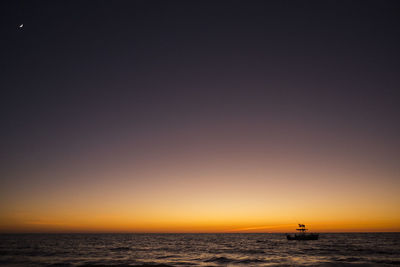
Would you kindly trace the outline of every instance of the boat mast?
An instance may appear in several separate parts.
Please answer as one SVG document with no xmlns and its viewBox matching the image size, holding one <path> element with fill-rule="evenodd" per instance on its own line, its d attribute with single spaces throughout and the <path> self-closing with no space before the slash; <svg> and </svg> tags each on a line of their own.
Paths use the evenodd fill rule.
<svg viewBox="0 0 400 267">
<path fill-rule="evenodd" d="M 303 234 L 309 229 L 306 229 L 304 224 L 298 224 L 299 226 L 300 227 L 297 229 L 295 229 Z"/>
</svg>

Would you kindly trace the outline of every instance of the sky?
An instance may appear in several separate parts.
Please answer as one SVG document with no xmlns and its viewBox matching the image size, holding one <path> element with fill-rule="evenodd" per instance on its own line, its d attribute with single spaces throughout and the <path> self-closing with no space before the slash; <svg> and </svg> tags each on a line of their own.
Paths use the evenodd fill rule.
<svg viewBox="0 0 400 267">
<path fill-rule="evenodd" d="M 400 105 L 399 101 L 400 63 L 400 4 L 396 1 L 2 1 L 0 8 L 1 41 L 0 46 L 1 129 L 0 134 L 0 232 L 293 232 L 297 223 L 305 223 L 310 230 L 325 232 L 400 231 Z"/>
</svg>

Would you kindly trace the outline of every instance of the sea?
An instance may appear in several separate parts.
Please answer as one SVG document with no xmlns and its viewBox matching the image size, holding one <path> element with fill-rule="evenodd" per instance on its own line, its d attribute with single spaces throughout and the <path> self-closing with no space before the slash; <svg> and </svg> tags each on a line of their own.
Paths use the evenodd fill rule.
<svg viewBox="0 0 400 267">
<path fill-rule="evenodd" d="M 288 241 L 284 234 L 251 233 L 237 234 L 230 234 L 4 234 L 0 235 L 0 266 L 7 266 L 110 266 L 243 266 L 400 266 L 400 233 L 322 233 L 319 240 L 299 241 Z"/>
</svg>

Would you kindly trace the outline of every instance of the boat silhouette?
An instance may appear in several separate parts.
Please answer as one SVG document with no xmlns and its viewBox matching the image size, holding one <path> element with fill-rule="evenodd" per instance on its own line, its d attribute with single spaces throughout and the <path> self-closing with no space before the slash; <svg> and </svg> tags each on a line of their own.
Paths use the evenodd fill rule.
<svg viewBox="0 0 400 267">
<path fill-rule="evenodd" d="M 307 230 L 309 229 L 306 229 L 304 224 L 298 224 L 300 228 L 296 229 L 300 233 L 292 235 L 288 234 L 286 236 L 288 241 L 289 240 L 318 240 L 319 236 L 319 234 L 317 233 L 307 233 Z"/>
</svg>

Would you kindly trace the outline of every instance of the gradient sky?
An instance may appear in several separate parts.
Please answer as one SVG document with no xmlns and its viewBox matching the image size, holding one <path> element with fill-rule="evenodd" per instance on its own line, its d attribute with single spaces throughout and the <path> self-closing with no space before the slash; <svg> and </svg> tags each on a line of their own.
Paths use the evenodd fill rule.
<svg viewBox="0 0 400 267">
<path fill-rule="evenodd" d="M 398 1 L 1 1 L 1 28 L 0 57 L 1 72 L 0 191 L 0 232 L 283 232 L 294 230 L 297 223 L 305 223 L 314 231 L 400 231 L 400 93 L 400 6 Z"/>
</svg>

